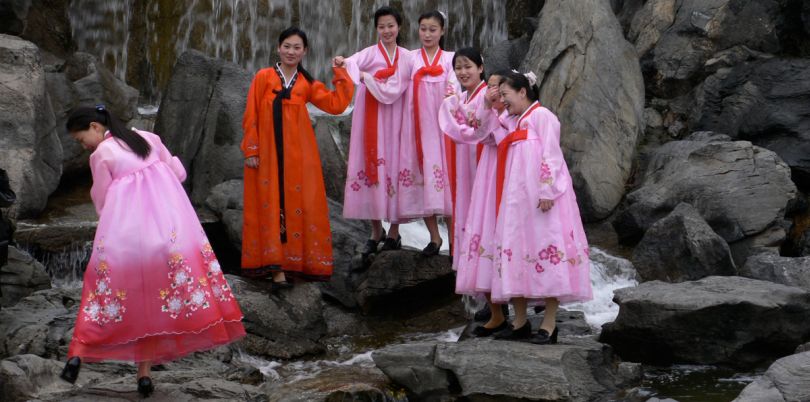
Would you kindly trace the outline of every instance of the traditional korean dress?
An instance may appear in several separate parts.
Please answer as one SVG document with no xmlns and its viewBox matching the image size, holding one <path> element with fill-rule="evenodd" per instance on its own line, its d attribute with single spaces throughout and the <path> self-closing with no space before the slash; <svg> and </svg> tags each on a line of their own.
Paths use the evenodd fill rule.
<svg viewBox="0 0 810 402">
<path fill-rule="evenodd" d="M 244 167 L 244 214 L 242 248 L 242 273 L 247 276 L 265 276 L 279 270 L 308 280 L 325 281 L 330 279 L 333 267 L 332 242 L 322 168 L 316 141 L 306 104 L 310 102 L 327 113 L 338 114 L 345 110 L 352 98 L 353 84 L 345 69 L 335 67 L 333 83 L 336 89 L 330 92 L 320 81 L 310 82 L 297 72 L 291 77 L 284 77 L 280 67 L 259 70 L 251 85 L 243 121 L 244 136 L 241 147 L 245 157 L 259 156 L 259 169 Z"/>
<path fill-rule="evenodd" d="M 487 86 L 483 80 L 472 92 L 463 91 L 459 96 L 448 96 L 443 102 L 439 116 L 439 124 L 442 131 L 446 134 L 445 141 L 445 147 L 447 154 L 448 175 L 453 209 L 453 224 L 454 228 L 452 242 L 454 255 L 458 254 L 457 248 L 461 243 L 471 199 L 473 183 L 476 175 L 477 155 L 483 151 L 485 145 L 473 143 L 462 135 L 462 131 L 471 129 L 467 124 L 467 119 L 483 104 Z M 453 268 L 457 267 L 458 259 L 453 259 Z"/>
<path fill-rule="evenodd" d="M 438 122 L 438 112 L 447 91 L 448 85 L 457 86 L 452 64 L 453 52 L 446 52 L 439 49 L 433 59 L 429 59 L 425 50 L 423 48 L 411 51 L 412 63 L 412 83 L 406 94 L 406 106 L 401 138 L 400 151 L 398 213 L 403 218 L 417 218 L 437 215 L 452 216 L 452 202 L 447 171 L 447 162 L 444 136 Z"/>
<path fill-rule="evenodd" d="M 518 120 L 515 129 L 505 137 L 498 138 L 498 163 L 496 175 L 496 202 L 499 206 L 494 241 L 494 269 L 491 298 L 496 302 L 506 302 L 515 297 L 534 299 L 556 298 L 562 303 L 592 299 L 590 276 L 589 250 L 569 172 L 560 147 L 560 124 L 555 115 L 535 101 Z M 539 199 L 554 200 L 554 206 L 545 213 L 538 207 Z"/>
<path fill-rule="evenodd" d="M 245 335 L 241 311 L 224 277 L 217 259 L 181 184 L 187 175 L 180 161 L 169 153 L 157 135 L 137 130 L 151 145 L 151 153 L 144 161 L 122 142 L 108 135 L 89 158 L 93 179 L 91 196 L 99 216 L 92 254 L 84 276 L 82 298 L 68 355 L 92 362 L 106 360 L 166 362 L 197 351 L 213 348 L 236 340 Z"/>
<path fill-rule="evenodd" d="M 403 118 L 403 110 L 406 103 L 404 94 L 410 83 L 410 53 L 404 48 L 398 47 L 393 54 L 388 54 L 382 42 L 361 51 L 346 59 L 346 68 L 354 83 L 358 85 L 353 113 L 347 177 L 344 195 L 344 217 L 352 219 L 384 220 L 395 223 L 402 221 L 397 212 L 397 186 L 400 151 L 400 135 Z"/>
</svg>

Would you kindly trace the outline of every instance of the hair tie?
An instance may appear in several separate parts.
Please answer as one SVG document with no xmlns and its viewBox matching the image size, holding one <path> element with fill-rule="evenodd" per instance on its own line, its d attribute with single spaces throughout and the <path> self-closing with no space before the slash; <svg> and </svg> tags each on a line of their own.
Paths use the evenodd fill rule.
<svg viewBox="0 0 810 402">
<path fill-rule="evenodd" d="M 95 107 L 95 109 L 99 112 L 106 112 L 106 109 L 104 105 L 102 104 L 97 104 Z"/>
<path fill-rule="evenodd" d="M 536 85 L 537 79 L 536 75 L 531 71 L 527 72 L 528 73 L 523 74 L 527 79 L 528 80 L 530 85 L 532 86 Z"/>
</svg>

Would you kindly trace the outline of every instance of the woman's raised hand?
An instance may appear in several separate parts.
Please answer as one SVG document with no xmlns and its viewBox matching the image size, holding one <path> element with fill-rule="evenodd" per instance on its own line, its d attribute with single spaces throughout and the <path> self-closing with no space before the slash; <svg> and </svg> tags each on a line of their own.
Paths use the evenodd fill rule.
<svg viewBox="0 0 810 402">
<path fill-rule="evenodd" d="M 332 59 L 332 67 L 342 68 L 345 67 L 345 58 L 342 56 L 337 56 Z"/>
<path fill-rule="evenodd" d="M 254 168 L 258 168 L 259 166 L 259 157 L 255 156 L 251 157 L 249 157 L 245 159 L 245 164 L 247 167 Z"/>
</svg>

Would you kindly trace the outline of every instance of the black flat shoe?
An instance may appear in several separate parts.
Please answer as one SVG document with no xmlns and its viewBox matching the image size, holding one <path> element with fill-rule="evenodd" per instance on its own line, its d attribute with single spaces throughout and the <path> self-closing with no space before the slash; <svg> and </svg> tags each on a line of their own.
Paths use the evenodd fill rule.
<svg viewBox="0 0 810 402">
<path fill-rule="evenodd" d="M 396 239 L 390 238 L 391 237 L 386 237 L 380 250 L 381 251 L 388 251 L 397 250 L 401 249 L 401 242 L 402 238 L 398 235 Z"/>
<path fill-rule="evenodd" d="M 422 251 L 422 255 L 427 257 L 432 256 L 438 255 L 439 254 L 440 248 L 442 243 L 440 241 L 438 244 L 434 242 L 430 242 Z"/>
<path fill-rule="evenodd" d="M 137 388 L 138 392 L 143 398 L 147 398 L 153 393 L 154 389 L 154 385 L 150 377 L 145 376 L 138 379 L 137 384 Z"/>
<path fill-rule="evenodd" d="M 66 362 L 65 366 L 60 375 L 60 378 L 72 384 L 76 382 L 80 369 L 81 365 L 81 361 L 79 357 L 72 357 Z"/>
<path fill-rule="evenodd" d="M 361 254 L 364 259 L 373 254 L 377 253 L 378 245 L 383 243 L 386 238 L 386 233 L 384 229 L 382 234 L 378 240 L 368 239 Z"/>
<path fill-rule="evenodd" d="M 505 329 L 494 334 L 494 339 L 505 340 L 522 340 L 529 339 L 532 334 L 530 321 L 526 321 L 526 323 L 521 327 L 517 329 L 510 325 Z"/>
<path fill-rule="evenodd" d="M 286 281 L 272 281 L 271 288 L 273 292 L 290 289 L 294 287 L 294 283 L 284 280 Z"/>
<path fill-rule="evenodd" d="M 501 324 L 494 328 L 487 328 L 484 326 L 479 326 L 475 328 L 472 332 L 473 335 L 477 337 L 487 337 L 493 334 L 501 331 L 507 329 L 508 325 L 507 321 L 505 319 Z"/>
<path fill-rule="evenodd" d="M 536 344 L 556 344 L 558 336 L 558 328 L 555 327 L 551 334 L 549 335 L 548 331 L 544 329 L 540 328 L 537 333 L 530 340 L 531 343 Z"/>
</svg>

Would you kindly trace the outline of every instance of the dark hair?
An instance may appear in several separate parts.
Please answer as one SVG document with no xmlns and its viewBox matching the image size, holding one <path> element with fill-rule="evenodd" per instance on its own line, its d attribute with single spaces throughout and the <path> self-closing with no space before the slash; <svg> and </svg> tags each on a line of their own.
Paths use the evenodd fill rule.
<svg viewBox="0 0 810 402">
<path fill-rule="evenodd" d="M 490 74 L 490 78 L 492 76 L 496 76 L 503 77 L 512 71 L 509 69 L 502 69 Z"/>
<path fill-rule="evenodd" d="M 419 17 L 418 22 L 420 25 L 422 20 L 429 19 L 433 18 L 439 21 L 442 29 L 446 28 L 445 27 L 445 19 L 442 13 L 436 10 L 424 13 Z M 443 34 L 439 41 L 440 48 L 444 49 L 444 36 Z"/>
<path fill-rule="evenodd" d="M 530 85 L 529 81 L 523 74 L 512 71 L 507 71 L 500 81 L 500 85 L 506 84 L 515 90 L 525 89 L 528 98 L 532 101 L 537 101 L 539 98 L 539 88 L 535 85 Z"/>
<path fill-rule="evenodd" d="M 374 16 L 374 23 L 376 27 L 380 18 L 384 16 L 392 16 L 395 20 L 398 26 L 401 27 L 402 25 L 402 17 L 400 13 L 395 9 L 391 7 L 387 6 L 383 6 L 375 11 Z M 400 42 L 400 37 L 399 32 L 396 39 L 397 44 L 401 43 Z"/>
<path fill-rule="evenodd" d="M 145 159 L 150 154 L 151 148 L 150 144 L 139 134 L 127 128 L 102 105 L 94 107 L 78 107 L 71 112 L 66 123 L 66 128 L 69 133 L 86 130 L 90 128 L 90 123 L 95 122 L 104 126 L 109 130 L 112 136 L 123 141 L 130 149 L 142 159 Z"/>
<path fill-rule="evenodd" d="M 474 63 L 478 67 L 483 67 L 483 59 L 479 51 L 474 48 L 470 47 L 466 47 L 456 51 L 452 60 L 453 67 L 455 67 L 456 60 L 460 57 L 464 57 L 468 59 Z M 480 75 L 481 80 L 485 80 L 486 75 L 483 69 Z"/>
<path fill-rule="evenodd" d="M 278 44 L 280 47 L 283 41 L 292 36 L 299 36 L 302 40 L 305 49 L 309 48 L 308 47 L 308 41 L 306 33 L 302 30 L 295 26 L 287 28 L 279 34 Z M 297 71 L 305 77 L 310 83 L 315 81 L 311 74 L 303 67 L 302 62 L 299 62 L 297 66 Z"/>
</svg>

